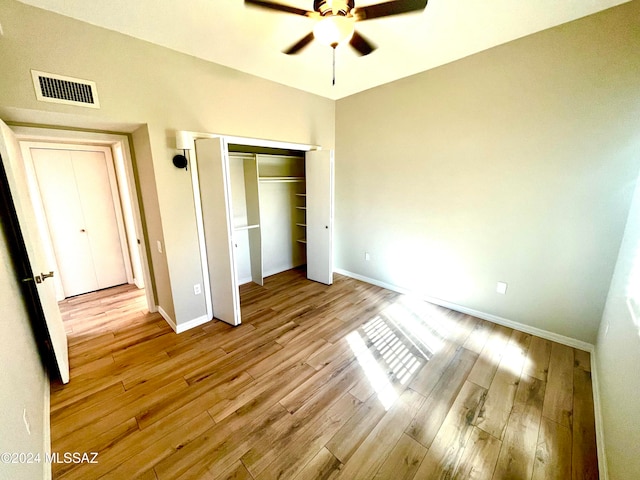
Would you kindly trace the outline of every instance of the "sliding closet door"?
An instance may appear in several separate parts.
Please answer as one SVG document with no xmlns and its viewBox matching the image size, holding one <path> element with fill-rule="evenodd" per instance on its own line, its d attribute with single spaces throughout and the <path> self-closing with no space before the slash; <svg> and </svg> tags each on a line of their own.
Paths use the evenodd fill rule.
<svg viewBox="0 0 640 480">
<path fill-rule="evenodd" d="M 233 215 L 230 202 L 231 196 L 230 187 L 229 166 L 225 143 L 219 138 L 199 139 L 195 141 L 198 173 L 202 208 L 207 260 L 210 279 L 212 305 L 214 317 L 232 325 L 240 325 L 240 305 L 233 245 Z"/>
<path fill-rule="evenodd" d="M 333 260 L 332 249 L 333 227 L 333 194 L 334 162 L 333 151 L 319 151 L 306 152 L 305 175 L 306 179 L 307 245 L 307 277 L 311 280 L 326 284 L 333 284 Z"/>
</svg>

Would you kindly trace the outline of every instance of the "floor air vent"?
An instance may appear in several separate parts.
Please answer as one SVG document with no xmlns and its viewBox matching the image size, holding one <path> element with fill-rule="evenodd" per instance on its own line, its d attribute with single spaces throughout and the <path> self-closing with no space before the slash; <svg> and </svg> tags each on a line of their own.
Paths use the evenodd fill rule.
<svg viewBox="0 0 640 480">
<path fill-rule="evenodd" d="M 32 70 L 32 76 L 37 99 L 40 101 L 88 107 L 93 108 L 99 108 L 99 104 L 96 86 L 95 82 Z"/>
</svg>

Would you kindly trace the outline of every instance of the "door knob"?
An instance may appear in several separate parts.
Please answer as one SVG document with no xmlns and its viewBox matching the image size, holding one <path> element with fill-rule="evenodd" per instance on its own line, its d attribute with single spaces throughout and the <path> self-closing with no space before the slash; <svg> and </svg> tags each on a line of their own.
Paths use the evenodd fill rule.
<svg viewBox="0 0 640 480">
<path fill-rule="evenodd" d="M 21 280 L 24 283 L 34 281 L 38 284 L 42 283 L 42 278 L 39 276 L 34 276 L 36 277 L 31 277 L 25 278 Z"/>
<path fill-rule="evenodd" d="M 42 280 L 47 280 L 45 279 L 50 278 L 54 277 L 54 273 L 55 272 L 51 271 L 47 274 L 45 273 L 41 273 Z"/>
<path fill-rule="evenodd" d="M 87 231 L 85 229 L 81 229 L 80 231 L 81 233 L 85 233 Z"/>
</svg>

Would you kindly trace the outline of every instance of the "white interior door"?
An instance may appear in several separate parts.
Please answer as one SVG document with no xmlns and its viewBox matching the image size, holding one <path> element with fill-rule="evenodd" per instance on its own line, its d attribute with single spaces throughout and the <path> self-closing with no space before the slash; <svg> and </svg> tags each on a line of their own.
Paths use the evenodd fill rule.
<svg viewBox="0 0 640 480">
<path fill-rule="evenodd" d="M 127 277 L 121 239 L 108 167 L 108 160 L 102 151 L 65 150 L 32 148 L 30 152 L 60 274 L 65 297 L 81 294 L 126 283 Z"/>
<path fill-rule="evenodd" d="M 229 167 L 226 146 L 221 138 L 197 139 L 195 144 L 199 185 L 201 200 L 208 271 L 210 279 L 210 292 L 214 317 L 232 325 L 239 325 L 241 321 L 240 310 L 240 303 L 233 243 L 233 215 L 231 201 Z"/>
<path fill-rule="evenodd" d="M 44 315 L 50 341 L 61 378 L 64 383 L 69 382 L 69 366 L 67 340 L 65 330 L 56 300 L 53 282 L 46 278 L 42 282 L 43 274 L 49 275 L 54 270 L 47 262 L 43 247 L 41 243 L 36 218 L 30 198 L 25 170 L 19 146 L 14 133 L 0 120 L 0 153 L 7 176 L 19 224 L 33 276 L 32 281 L 37 277 L 41 279 L 40 283 L 35 283 L 38 297 Z"/>
<path fill-rule="evenodd" d="M 333 284 L 333 250 L 332 245 L 333 235 L 334 159 L 333 151 L 320 150 L 307 152 L 305 156 L 306 197 L 307 217 L 307 275 L 308 279 L 327 284 Z"/>
<path fill-rule="evenodd" d="M 99 288 L 106 288 L 127 283 L 127 276 L 124 259 L 124 253 L 117 220 L 116 202 L 114 202 L 114 189 L 109 176 L 109 163 L 103 152 L 97 151 L 72 151 L 71 156 L 84 219 L 84 228 L 88 236 L 92 254 L 92 260 Z"/>
</svg>

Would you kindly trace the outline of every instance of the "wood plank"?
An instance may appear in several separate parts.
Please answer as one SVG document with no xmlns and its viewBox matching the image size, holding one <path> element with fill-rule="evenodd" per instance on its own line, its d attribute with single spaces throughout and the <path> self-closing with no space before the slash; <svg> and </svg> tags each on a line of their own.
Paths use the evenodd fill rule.
<svg viewBox="0 0 640 480">
<path fill-rule="evenodd" d="M 581 361 L 577 361 L 574 370 L 574 382 L 572 448 L 572 480 L 595 480 L 599 477 L 595 427 L 595 421 L 591 375 L 590 369 L 585 371 L 584 366 L 590 365 L 588 356 L 581 356 Z"/>
<path fill-rule="evenodd" d="M 513 331 L 511 338 L 503 355 L 486 397 L 482 411 L 479 416 L 477 426 L 500 440 L 502 440 L 507 423 L 512 410 L 516 393 L 522 372 L 527 356 L 531 336 L 520 331 Z"/>
<path fill-rule="evenodd" d="M 320 349 L 307 360 L 307 364 L 317 370 L 319 370 L 331 363 L 339 363 L 354 356 L 353 352 L 349 346 L 348 342 L 342 340 L 334 344 L 327 344 L 327 348 Z"/>
<path fill-rule="evenodd" d="M 551 351 L 552 342 L 548 340 L 537 337 L 532 337 L 526 364 L 523 372 L 524 374 L 538 379 L 546 383 L 548 373 Z"/>
<path fill-rule="evenodd" d="M 138 430 L 117 442 L 101 448 L 99 458 L 99 463 L 94 465 L 84 464 L 77 465 L 79 468 L 66 478 L 82 480 L 91 476 L 98 478 L 108 473 L 132 457 L 138 455 L 142 448 L 146 448 L 158 442 L 166 442 L 167 433 L 176 430 L 187 432 L 180 440 L 180 445 L 185 445 L 190 439 L 191 431 L 197 436 L 202 432 L 201 428 L 207 429 L 213 426 L 213 421 L 201 412 L 191 418 L 192 425 L 184 430 L 180 428 L 187 423 L 181 415 L 173 414 L 163 419 L 152 427 L 143 431 Z M 58 468 L 60 466 L 54 463 L 54 467 Z M 74 446 L 77 448 L 78 443 Z"/>
<path fill-rule="evenodd" d="M 439 381 L 445 371 L 454 358 L 459 347 L 455 344 L 448 342 L 444 342 L 442 349 L 435 353 L 421 368 L 408 386 L 425 397 L 428 397 Z"/>
<path fill-rule="evenodd" d="M 299 473 L 293 480 L 330 480 L 336 477 L 342 465 L 338 459 L 326 448 L 322 448 L 316 455 Z"/>
<path fill-rule="evenodd" d="M 493 473 L 498 457 L 501 446 L 501 441 L 477 427 L 474 427 L 470 437 L 466 444 L 465 448 L 459 463 L 456 467 L 455 475 L 453 477 L 454 480 L 482 479 L 490 479 Z"/>
<path fill-rule="evenodd" d="M 572 460 L 571 456 L 572 446 L 572 437 L 571 430 L 567 427 L 557 423 L 543 416 L 542 418 L 538 443 L 536 451 L 532 480 L 565 480 L 571 478 L 572 474 Z"/>
<path fill-rule="evenodd" d="M 215 480 L 254 480 L 253 478 L 241 461 L 238 461 L 228 469 L 217 476 L 214 476 Z M 210 472 L 214 475 L 215 475 L 215 472 Z"/>
<path fill-rule="evenodd" d="M 296 388 L 299 384 L 304 382 L 313 375 L 314 370 L 302 362 L 299 362 L 282 372 L 282 376 L 268 377 L 264 377 L 234 392 L 229 398 L 219 402 L 208 409 L 209 413 L 216 422 L 219 423 L 234 412 L 240 411 L 245 412 L 254 410 L 256 402 L 264 402 L 264 398 L 275 397 L 280 397 L 280 395 L 286 395 Z"/>
<path fill-rule="evenodd" d="M 327 442 L 326 447 L 333 455 L 343 463 L 349 459 L 377 424 L 382 417 L 387 413 L 380 400 L 374 395 L 368 399 L 342 428 Z"/>
<path fill-rule="evenodd" d="M 291 438 L 287 448 L 280 451 L 276 458 L 263 469 L 261 473 L 251 470 L 257 480 L 291 479 L 301 472 L 305 466 L 323 447 L 326 443 L 348 420 L 355 412 L 361 403 L 347 392 L 324 413 L 315 420 L 296 432 Z"/>
<path fill-rule="evenodd" d="M 466 380 L 477 359 L 478 355 L 464 348 L 458 348 L 455 356 L 435 387 L 406 430 L 406 433 L 426 447 L 430 446 Z"/>
<path fill-rule="evenodd" d="M 411 389 L 407 389 L 387 412 L 347 462 L 337 478 L 352 480 L 365 479 L 371 478 L 384 462 L 410 422 L 413 417 L 424 401 L 424 397 Z"/>
<path fill-rule="evenodd" d="M 573 381 L 574 359 L 574 352 L 572 348 L 554 342 L 552 345 L 548 378 L 543 408 L 543 416 L 558 423 L 570 428 L 572 424 L 573 396 Z"/>
<path fill-rule="evenodd" d="M 584 371 L 591 372 L 591 357 L 589 353 L 585 351 L 577 349 L 574 349 L 574 358 L 575 366 L 584 370 Z"/>
<path fill-rule="evenodd" d="M 171 431 L 167 431 L 161 438 L 149 445 L 145 446 L 128 459 L 121 463 L 102 478 L 114 480 L 128 478 L 136 478 L 142 473 L 152 468 L 165 458 L 186 445 L 193 441 L 210 428 L 212 428 L 212 420 L 202 413 L 189 422 Z"/>
<path fill-rule="evenodd" d="M 464 341 L 463 347 L 480 355 L 495 325 L 490 322 L 479 319 L 474 328 L 465 342 Z"/>
<path fill-rule="evenodd" d="M 378 470 L 373 478 L 383 480 L 389 479 L 400 480 L 410 480 L 414 478 L 415 473 L 426 454 L 428 449 L 407 435 L 403 434 L 394 447 L 385 461 Z"/>
<path fill-rule="evenodd" d="M 486 389 L 489 388 L 510 338 L 512 329 L 495 324 L 493 329 L 469 376 L 468 380 Z"/>
<path fill-rule="evenodd" d="M 106 431 L 101 431 L 97 436 L 84 438 L 82 444 L 83 452 L 96 452 L 99 454 L 98 461 L 102 461 L 103 453 L 111 448 L 111 446 L 132 435 L 139 429 L 134 417 L 124 422 L 118 424 Z M 56 464 L 56 478 L 81 478 L 85 477 L 88 470 L 94 470 L 95 464 L 70 463 Z M 61 449 L 57 452 L 73 452 L 77 446 L 78 439 L 74 438 L 73 441 L 59 443 Z"/>
<path fill-rule="evenodd" d="M 249 446 L 250 434 L 254 431 L 261 432 L 270 424 L 287 414 L 283 408 L 277 404 L 258 412 L 246 421 L 241 415 L 235 415 L 227 418 L 222 422 L 210 428 L 189 443 L 162 460 L 154 468 L 159 480 L 177 478 L 199 478 L 203 476 L 210 476 L 209 471 L 225 470 L 235 463 Z"/>
<path fill-rule="evenodd" d="M 478 416 L 483 405 L 487 390 L 473 383 L 466 381 L 429 449 L 414 478 L 422 480 L 451 478 L 454 474 L 468 440 L 473 430 Z"/>
<path fill-rule="evenodd" d="M 281 451 L 288 450 L 291 443 L 301 430 L 306 429 L 309 424 L 326 415 L 329 410 L 336 408 L 334 404 L 339 400 L 351 410 L 351 401 L 358 400 L 350 395 L 344 396 L 345 388 L 339 388 L 340 383 L 343 379 L 339 379 L 331 389 L 317 391 L 304 406 L 291 415 L 285 417 L 280 421 L 271 425 L 261 441 L 252 443 L 251 449 L 242 456 L 242 460 L 252 474 L 258 474 L 279 455 Z M 348 380 L 353 370 L 344 374 L 344 380 Z M 355 411 L 359 409 L 361 402 L 357 401 Z"/>
<path fill-rule="evenodd" d="M 106 426 L 110 427 L 135 416 L 139 410 L 151 407 L 155 403 L 162 401 L 164 396 L 185 390 L 189 385 L 181 378 L 170 383 L 159 382 L 147 384 L 137 389 L 124 393 L 113 399 L 107 400 L 76 412 L 56 423 L 56 429 L 52 433 L 52 438 L 54 442 L 74 432 L 78 435 L 93 436 L 90 432 L 97 433 Z"/>
<path fill-rule="evenodd" d="M 516 478 L 531 479 L 539 432 L 546 383 L 534 377 L 523 375 L 519 384 L 513 407 L 505 433 L 493 480 Z"/>
<path fill-rule="evenodd" d="M 156 403 L 149 408 L 141 410 L 135 415 L 140 429 L 146 429 L 175 412 L 181 412 L 183 417 L 188 419 L 191 415 L 205 411 L 232 396 L 235 391 L 253 382 L 253 378 L 245 372 L 225 378 L 223 382 L 215 379 L 189 386 L 186 391 L 182 391 L 179 395 L 166 395 L 161 401 Z"/>
</svg>

